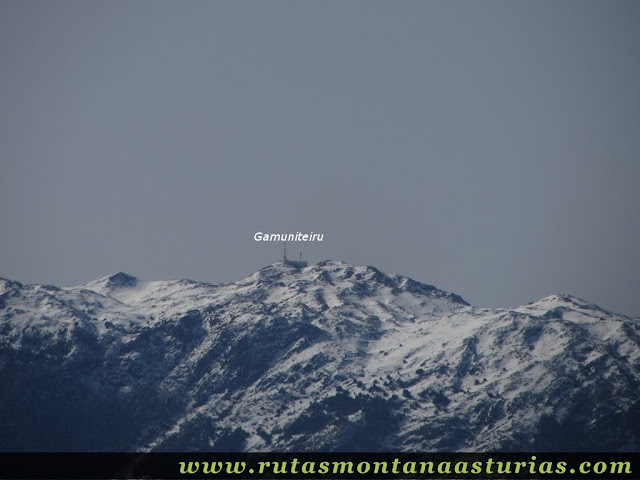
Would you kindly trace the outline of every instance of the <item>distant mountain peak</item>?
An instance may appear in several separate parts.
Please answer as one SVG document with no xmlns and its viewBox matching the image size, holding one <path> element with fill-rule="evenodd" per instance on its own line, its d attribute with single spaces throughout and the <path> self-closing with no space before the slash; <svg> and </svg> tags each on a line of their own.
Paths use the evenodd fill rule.
<svg viewBox="0 0 640 480">
<path fill-rule="evenodd" d="M 603 315 L 608 314 L 615 314 L 593 303 L 573 295 L 565 294 L 552 294 L 532 302 L 521 308 L 529 310 L 547 310 L 550 312 L 554 312 L 558 315 L 561 310 L 569 310 L 594 312 L 598 312 Z"/>
<path fill-rule="evenodd" d="M 79 286 L 70 288 L 78 288 L 90 290 L 104 295 L 111 296 L 117 295 L 117 292 L 121 291 L 124 292 L 135 287 L 139 287 L 142 282 L 135 276 L 122 272 L 117 272 L 117 273 L 100 278 Z"/>
<path fill-rule="evenodd" d="M 105 283 L 107 286 L 114 287 L 133 287 L 137 286 L 138 278 L 129 274 L 123 272 L 119 272 L 114 274 L 107 277 Z"/>
</svg>

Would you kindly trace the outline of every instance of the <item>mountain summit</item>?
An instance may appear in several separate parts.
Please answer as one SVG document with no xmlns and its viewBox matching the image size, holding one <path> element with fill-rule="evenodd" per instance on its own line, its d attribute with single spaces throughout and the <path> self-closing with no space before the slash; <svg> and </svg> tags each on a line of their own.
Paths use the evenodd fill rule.
<svg viewBox="0 0 640 480">
<path fill-rule="evenodd" d="M 299 269 L 282 263 L 271 265 L 238 282 L 220 285 L 184 280 L 147 282 L 121 272 L 80 286 L 62 288 L 0 280 L 0 450 L 117 450 L 257 450 L 384 450 L 388 451 L 435 450 L 637 450 L 640 446 L 640 322 L 605 310 L 575 297 L 554 295 L 515 309 L 472 307 L 459 296 L 399 275 L 388 275 L 371 266 L 355 266 L 332 260 Z"/>
</svg>

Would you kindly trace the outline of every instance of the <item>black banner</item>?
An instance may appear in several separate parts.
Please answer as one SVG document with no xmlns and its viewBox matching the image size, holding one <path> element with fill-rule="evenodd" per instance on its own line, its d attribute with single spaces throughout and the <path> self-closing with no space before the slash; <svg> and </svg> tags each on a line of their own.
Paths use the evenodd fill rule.
<svg viewBox="0 0 640 480">
<path fill-rule="evenodd" d="M 235 479 L 239 480 L 262 479 L 490 479 L 590 479 L 596 478 L 640 480 L 640 453 L 376 453 L 0 453 L 0 479 L 175 479 Z"/>
</svg>

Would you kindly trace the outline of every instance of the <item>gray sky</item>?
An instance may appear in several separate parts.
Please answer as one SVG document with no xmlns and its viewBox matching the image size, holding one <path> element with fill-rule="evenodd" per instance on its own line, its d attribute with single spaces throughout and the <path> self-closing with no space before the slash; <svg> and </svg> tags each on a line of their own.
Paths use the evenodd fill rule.
<svg viewBox="0 0 640 480">
<path fill-rule="evenodd" d="M 476 306 L 516 306 L 552 293 L 569 292 L 621 313 L 640 316 L 640 61 L 640 2 L 601 1 L 507 2 L 322 1 L 90 2 L 0 0 L 0 275 L 28 283 L 77 284 L 121 270 L 146 279 L 188 278 L 218 282 L 235 281 L 280 258 L 282 245 L 254 243 L 253 232 L 322 231 L 325 242 L 301 247 L 308 260 L 340 259 L 357 264 L 369 264 L 456 292 Z"/>
</svg>

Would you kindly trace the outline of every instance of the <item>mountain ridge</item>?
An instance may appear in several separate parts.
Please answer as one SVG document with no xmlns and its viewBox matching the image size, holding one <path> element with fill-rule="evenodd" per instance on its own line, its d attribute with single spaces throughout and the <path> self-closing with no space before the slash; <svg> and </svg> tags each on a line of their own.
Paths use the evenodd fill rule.
<svg viewBox="0 0 640 480">
<path fill-rule="evenodd" d="M 384 450 L 631 450 L 639 447 L 640 322 L 572 296 L 555 294 L 515 308 L 480 308 L 469 305 L 462 297 L 400 275 L 388 275 L 371 266 L 354 266 L 340 261 L 326 261 L 300 269 L 276 262 L 235 283 L 213 284 L 188 280 L 148 281 L 120 272 L 75 287 L 55 287 L 0 280 L 0 384 L 4 386 L 0 422 L 0 450 Z"/>
</svg>

